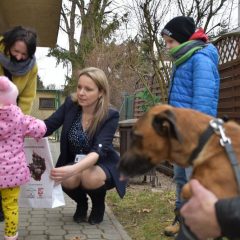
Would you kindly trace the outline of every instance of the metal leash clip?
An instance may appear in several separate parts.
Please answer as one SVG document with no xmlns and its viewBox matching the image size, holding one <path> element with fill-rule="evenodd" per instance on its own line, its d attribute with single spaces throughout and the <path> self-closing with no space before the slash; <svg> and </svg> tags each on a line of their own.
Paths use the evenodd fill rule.
<svg viewBox="0 0 240 240">
<path fill-rule="evenodd" d="M 221 136 L 220 141 L 221 146 L 225 147 L 226 143 L 231 144 L 231 142 L 230 138 L 228 138 L 225 134 L 224 128 L 223 127 L 224 121 L 222 119 L 218 118 L 214 119 L 212 119 L 209 123 L 212 128 L 214 129 L 215 133 Z"/>
</svg>

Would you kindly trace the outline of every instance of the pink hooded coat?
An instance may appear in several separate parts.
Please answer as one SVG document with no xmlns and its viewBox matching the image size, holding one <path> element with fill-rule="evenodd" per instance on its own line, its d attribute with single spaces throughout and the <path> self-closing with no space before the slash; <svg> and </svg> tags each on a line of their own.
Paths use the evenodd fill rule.
<svg viewBox="0 0 240 240">
<path fill-rule="evenodd" d="M 46 131 L 46 127 L 44 122 L 33 117 L 23 114 L 19 107 L 13 104 L 0 106 L 0 188 L 7 188 L 19 186 L 29 181 L 30 177 L 30 173 L 27 164 L 23 146 L 24 146 L 24 139 L 26 136 L 33 137 L 37 139 L 43 137 Z M 0 104 L 5 100 L 7 101 L 11 98 L 14 91 L 9 91 L 11 96 L 7 99 L 6 93 L 4 99 L 0 97 Z M 3 96 L 1 85 L 1 81 L 3 77 L 0 77 L 0 95 Z M 11 85 L 12 83 L 8 80 L 11 88 L 15 86 Z M 6 91 L 5 86 L 3 91 Z"/>
</svg>

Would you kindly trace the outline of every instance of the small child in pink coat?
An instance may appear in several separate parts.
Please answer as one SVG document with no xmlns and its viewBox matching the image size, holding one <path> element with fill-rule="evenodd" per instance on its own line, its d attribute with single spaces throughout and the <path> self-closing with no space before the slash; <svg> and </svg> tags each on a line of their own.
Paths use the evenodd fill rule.
<svg viewBox="0 0 240 240">
<path fill-rule="evenodd" d="M 29 181 L 30 177 L 30 173 L 27 164 L 24 151 L 24 138 L 27 136 L 39 139 L 43 137 L 46 131 L 46 127 L 43 121 L 27 115 L 24 115 L 20 109 L 16 104 L 18 93 L 17 87 L 7 78 L 3 76 L 0 76 L 0 167 L 0 190 L 2 197 L 2 203 L 5 221 L 5 227 L 4 231 L 5 233 L 4 240 L 14 240 L 18 239 L 18 199 L 21 185 Z"/>
</svg>

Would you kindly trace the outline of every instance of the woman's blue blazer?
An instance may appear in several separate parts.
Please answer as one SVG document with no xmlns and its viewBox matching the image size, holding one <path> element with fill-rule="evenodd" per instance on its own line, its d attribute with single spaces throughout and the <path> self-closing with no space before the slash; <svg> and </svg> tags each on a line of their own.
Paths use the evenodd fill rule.
<svg viewBox="0 0 240 240">
<path fill-rule="evenodd" d="M 114 181 L 116 189 L 120 197 L 125 196 L 126 182 L 119 180 L 119 172 L 117 168 L 118 163 L 120 158 L 118 153 L 115 150 L 112 143 L 115 132 L 118 126 L 119 117 L 119 113 L 115 110 L 110 108 L 107 117 L 103 123 L 99 126 L 96 132 L 90 141 L 91 148 L 90 152 L 95 152 L 99 154 L 98 164 L 101 164 L 108 169 Z M 68 137 L 68 133 L 77 114 L 81 110 L 80 106 L 72 101 L 70 97 L 67 97 L 64 103 L 48 118 L 44 120 L 47 127 L 47 131 L 45 136 L 51 135 L 54 131 L 58 129 L 62 126 L 60 141 L 60 154 L 56 164 L 56 167 L 64 166 L 70 163 L 74 163 L 75 156 L 71 154 L 69 146 Z"/>
</svg>

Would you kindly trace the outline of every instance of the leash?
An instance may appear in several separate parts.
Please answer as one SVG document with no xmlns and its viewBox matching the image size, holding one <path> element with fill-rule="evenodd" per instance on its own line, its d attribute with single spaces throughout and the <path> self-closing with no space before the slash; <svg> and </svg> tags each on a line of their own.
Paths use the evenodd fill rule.
<svg viewBox="0 0 240 240">
<path fill-rule="evenodd" d="M 186 225 L 183 218 L 180 220 L 182 220 L 180 225 L 180 229 L 178 234 L 176 238 L 174 239 L 177 240 L 198 240 L 198 239 L 194 233 L 193 234 L 187 225 Z"/>
<path fill-rule="evenodd" d="M 223 126 L 224 123 L 222 119 L 214 119 L 210 121 L 210 125 L 213 129 L 216 134 L 219 135 L 220 135 L 220 143 L 222 147 L 224 147 L 228 157 L 230 161 L 235 174 L 236 179 L 238 187 L 238 191 L 240 192 L 240 169 L 239 164 L 232 146 L 231 139 L 226 136 L 224 127 Z"/>
<path fill-rule="evenodd" d="M 234 171 L 238 187 L 239 193 L 240 191 L 240 169 L 239 164 L 237 160 L 236 155 L 234 151 L 232 146 L 231 139 L 226 136 L 224 127 L 223 126 L 224 122 L 221 118 L 217 118 L 211 120 L 208 127 L 202 134 L 199 139 L 199 143 L 190 156 L 188 160 L 188 162 L 192 165 L 193 160 L 195 159 L 202 150 L 205 144 L 212 135 L 214 133 L 220 136 L 220 144 L 225 150 Z M 183 219 L 181 226 L 179 237 L 176 238 L 176 240 L 198 240 L 198 239 L 185 224 Z M 220 240 L 224 238 L 220 237 L 215 240 Z"/>
</svg>

